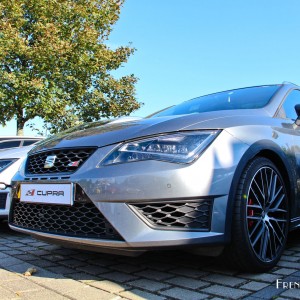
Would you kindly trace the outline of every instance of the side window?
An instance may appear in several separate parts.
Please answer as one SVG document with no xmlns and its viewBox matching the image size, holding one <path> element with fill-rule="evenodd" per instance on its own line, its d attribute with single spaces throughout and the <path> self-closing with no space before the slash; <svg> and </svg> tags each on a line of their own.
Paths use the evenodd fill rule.
<svg viewBox="0 0 300 300">
<path fill-rule="evenodd" d="M 300 91 L 298 90 L 293 90 L 287 97 L 281 108 L 279 113 L 280 117 L 286 118 L 295 121 L 297 118 L 298 117 L 294 107 L 295 107 L 296 104 L 300 104 Z"/>
<path fill-rule="evenodd" d="M 32 144 L 37 142 L 37 140 L 24 140 L 23 145 L 24 146 L 32 145 Z"/>
<path fill-rule="evenodd" d="M 20 141 L 7 141 L 3 142 L 0 142 L 0 149 L 5 149 L 9 148 L 18 147 L 20 146 Z"/>
</svg>

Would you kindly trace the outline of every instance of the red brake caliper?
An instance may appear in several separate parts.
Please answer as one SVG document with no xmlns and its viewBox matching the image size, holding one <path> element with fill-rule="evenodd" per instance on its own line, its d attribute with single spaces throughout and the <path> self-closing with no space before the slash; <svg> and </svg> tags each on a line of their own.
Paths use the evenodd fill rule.
<svg viewBox="0 0 300 300">
<path fill-rule="evenodd" d="M 249 209 L 248 207 L 248 216 L 252 216 L 254 215 L 254 211 L 253 209 Z M 253 226 L 254 221 L 252 220 L 248 220 L 248 226 L 249 228 Z M 253 205 L 253 202 L 251 198 L 249 198 L 248 201 L 248 205 Z"/>
</svg>

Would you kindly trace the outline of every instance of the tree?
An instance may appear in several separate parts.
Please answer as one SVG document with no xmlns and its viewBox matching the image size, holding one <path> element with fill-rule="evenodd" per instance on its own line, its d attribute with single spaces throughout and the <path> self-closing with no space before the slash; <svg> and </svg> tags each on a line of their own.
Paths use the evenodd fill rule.
<svg viewBox="0 0 300 300">
<path fill-rule="evenodd" d="M 42 117 L 45 122 L 50 125 L 51 132 L 56 132 L 82 122 L 88 122 L 105 118 L 126 115 L 139 108 L 141 104 L 135 98 L 135 84 L 138 80 L 133 74 L 116 79 L 112 75 L 112 71 L 117 69 L 125 63 L 134 50 L 130 45 L 111 49 L 105 44 L 114 25 L 119 17 L 121 7 L 124 0 L 1 0 L 0 7 L 0 123 L 4 126 L 12 118 L 16 118 L 18 135 L 22 135 L 25 123 L 37 116 Z"/>
</svg>

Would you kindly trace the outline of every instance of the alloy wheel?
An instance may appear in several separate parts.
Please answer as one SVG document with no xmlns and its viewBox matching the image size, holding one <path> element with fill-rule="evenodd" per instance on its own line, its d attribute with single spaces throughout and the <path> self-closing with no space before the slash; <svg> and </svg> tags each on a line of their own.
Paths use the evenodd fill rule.
<svg viewBox="0 0 300 300">
<path fill-rule="evenodd" d="M 263 262 L 270 262 L 276 259 L 282 250 L 286 239 L 288 222 L 288 202 L 284 185 L 280 176 L 274 169 L 268 166 L 269 167 L 261 167 L 254 175 L 250 183 L 248 194 L 243 196 L 247 200 L 246 209 L 246 215 L 248 236 L 252 249 L 259 260 Z"/>
</svg>

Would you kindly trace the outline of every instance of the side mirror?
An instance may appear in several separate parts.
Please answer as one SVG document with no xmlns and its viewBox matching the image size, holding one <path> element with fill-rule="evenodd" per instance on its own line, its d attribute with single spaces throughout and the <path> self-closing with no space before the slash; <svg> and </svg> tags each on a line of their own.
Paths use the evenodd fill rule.
<svg viewBox="0 0 300 300">
<path fill-rule="evenodd" d="M 296 104 L 295 107 L 294 107 L 298 117 L 300 116 L 300 104 Z"/>
<path fill-rule="evenodd" d="M 296 104 L 295 107 L 294 107 L 298 117 L 297 118 L 295 122 L 297 126 L 300 126 L 300 104 Z"/>
</svg>

